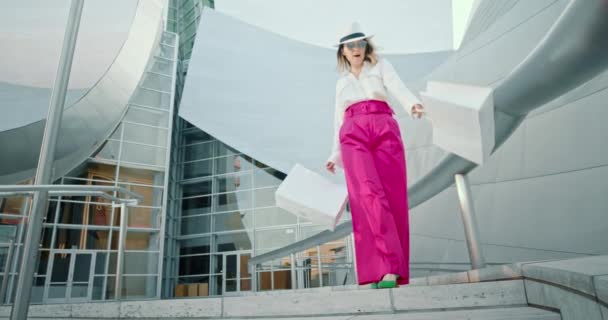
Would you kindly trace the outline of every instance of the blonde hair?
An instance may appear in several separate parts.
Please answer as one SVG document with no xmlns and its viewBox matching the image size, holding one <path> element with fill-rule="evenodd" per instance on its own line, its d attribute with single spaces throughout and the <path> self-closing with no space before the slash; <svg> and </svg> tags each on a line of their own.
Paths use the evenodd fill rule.
<svg viewBox="0 0 608 320">
<path fill-rule="evenodd" d="M 348 71 L 350 70 L 350 63 L 347 59 L 343 54 L 344 44 L 340 44 L 340 45 L 337 51 L 337 69 L 339 72 Z M 374 65 L 378 62 L 378 57 L 375 52 L 375 48 L 370 39 L 364 39 L 367 43 L 365 51 L 365 56 L 364 61 L 367 61 Z"/>
</svg>

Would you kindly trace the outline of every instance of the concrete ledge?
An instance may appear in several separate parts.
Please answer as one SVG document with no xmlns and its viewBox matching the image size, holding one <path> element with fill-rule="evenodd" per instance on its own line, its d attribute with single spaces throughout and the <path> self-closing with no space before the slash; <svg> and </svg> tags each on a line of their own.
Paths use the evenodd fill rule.
<svg viewBox="0 0 608 320">
<path fill-rule="evenodd" d="M 194 299 L 172 300 L 142 301 L 120 302 L 120 318 L 181 318 L 204 317 L 221 317 L 222 313 L 222 298 L 213 298 L 209 299 Z"/>
<path fill-rule="evenodd" d="M 444 311 L 439 313 L 435 312 L 413 312 L 399 313 L 387 315 L 379 315 L 357 316 L 348 320 L 435 320 L 439 319 L 478 320 L 561 320 L 560 314 L 530 307 L 509 307 L 507 308 L 497 308 L 458 310 Z"/>
<path fill-rule="evenodd" d="M 498 280 L 519 279 L 523 277 L 520 266 L 516 264 L 507 264 L 509 265 L 491 266 L 486 268 L 473 270 L 468 271 L 469 282 L 473 282 L 494 281 Z"/>
<path fill-rule="evenodd" d="M 28 317 L 46 317 L 63 318 L 67 318 L 71 317 L 72 311 L 72 304 L 51 304 L 49 305 L 34 305 L 30 306 L 29 310 Z"/>
<path fill-rule="evenodd" d="M 228 297 L 224 298 L 224 317 L 245 317 L 254 315 L 259 316 L 288 316 L 334 315 L 349 314 L 354 315 L 363 313 L 382 312 L 392 312 L 390 300 L 389 290 L 355 290 L 353 291 L 329 291 L 321 293 L 319 292 L 302 292 L 298 291 L 291 293 L 283 293 L 280 297 L 280 302 L 267 295 L 258 295 L 239 297 Z"/>
<path fill-rule="evenodd" d="M 457 272 L 459 273 L 454 273 L 429 277 L 428 276 L 427 283 L 431 286 L 436 285 L 459 284 L 465 283 L 469 283 L 469 277 L 467 272 Z"/>
<path fill-rule="evenodd" d="M 608 275 L 608 256 L 595 256 L 591 257 L 579 258 L 539 263 L 524 264 L 522 267 L 524 278 L 536 279 L 560 285 L 593 296 L 597 296 L 594 284 L 594 277 L 604 275 Z"/>
<path fill-rule="evenodd" d="M 603 320 L 599 304 L 594 301 L 583 296 L 560 288 L 531 280 L 524 280 L 526 288 L 526 296 L 529 304 L 543 306 L 553 308 L 560 311 L 563 320 Z"/>
<path fill-rule="evenodd" d="M 76 318 L 82 317 L 83 318 L 94 316 L 101 318 L 118 318 L 120 315 L 120 302 L 100 302 L 98 303 L 94 303 L 72 304 L 72 310 L 71 317 Z"/>
<path fill-rule="evenodd" d="M 598 276 L 594 277 L 594 286 L 596 291 L 596 295 L 598 299 L 606 305 L 608 305 L 608 275 L 603 275 L 605 276 Z"/>
<path fill-rule="evenodd" d="M 393 293 L 395 310 L 400 310 L 405 311 L 434 309 L 441 308 L 469 308 L 489 306 L 527 305 L 524 287 L 523 280 L 514 280 L 510 281 L 491 282 L 470 284 L 459 284 L 423 287 L 423 286 L 393 289 Z"/>
</svg>

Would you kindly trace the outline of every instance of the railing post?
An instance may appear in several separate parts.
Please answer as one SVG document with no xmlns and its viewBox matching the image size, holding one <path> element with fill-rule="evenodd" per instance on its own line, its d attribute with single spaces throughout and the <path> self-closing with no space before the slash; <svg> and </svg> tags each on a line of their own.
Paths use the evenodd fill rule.
<svg viewBox="0 0 608 320">
<path fill-rule="evenodd" d="M 291 253 L 293 254 L 290 254 L 291 266 L 291 274 L 292 290 L 296 290 L 297 289 L 297 285 L 296 280 L 297 280 L 296 275 L 296 267 L 295 262 L 296 264 L 295 254 Z"/>
<path fill-rule="evenodd" d="M 317 264 L 319 276 L 319 286 L 322 287 L 323 287 L 323 280 L 322 265 L 320 249 L 320 245 L 316 247 L 317 251 Z"/>
<path fill-rule="evenodd" d="M 479 239 L 479 235 L 473 201 L 468 180 L 466 176 L 461 174 L 456 174 L 455 179 L 456 187 L 458 195 L 465 235 L 472 269 L 477 269 L 484 268 L 486 264 L 483 256 L 481 244 Z"/>
<path fill-rule="evenodd" d="M 4 304 L 5 303 L 6 293 L 8 283 L 11 273 L 11 264 L 13 253 L 13 247 L 14 243 L 11 239 L 8 244 L 7 251 L 7 255 L 4 268 L 5 268 L 1 286 L 0 291 L 0 304 Z"/>
<path fill-rule="evenodd" d="M 120 218 L 120 226 L 118 246 L 117 262 L 116 271 L 115 294 L 115 300 L 121 300 L 122 291 L 124 258 L 125 244 L 127 235 L 128 213 L 126 209 L 126 206 L 123 202 L 120 206 L 121 215 Z"/>
<path fill-rule="evenodd" d="M 358 284 L 357 265 L 356 250 L 355 246 L 356 246 L 355 242 L 354 233 L 351 233 L 349 237 L 350 237 L 351 249 L 351 254 L 352 260 L 351 258 L 352 264 L 352 269 L 354 273 L 354 278 L 355 284 Z"/>
</svg>

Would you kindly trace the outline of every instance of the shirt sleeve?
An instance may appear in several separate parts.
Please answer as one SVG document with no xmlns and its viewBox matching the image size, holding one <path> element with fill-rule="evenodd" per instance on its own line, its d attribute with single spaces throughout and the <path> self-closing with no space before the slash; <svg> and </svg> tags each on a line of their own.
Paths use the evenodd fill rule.
<svg viewBox="0 0 608 320">
<path fill-rule="evenodd" d="M 336 86 L 335 106 L 334 115 L 334 130 L 333 145 L 330 157 L 329 157 L 328 161 L 334 162 L 338 167 L 343 167 L 343 162 L 342 162 L 340 146 L 339 135 L 340 129 L 343 123 L 344 113 L 342 109 L 339 89 L 339 82 Z"/>
<path fill-rule="evenodd" d="M 405 109 L 407 113 L 411 116 L 411 107 L 417 104 L 421 104 L 420 100 L 407 88 L 389 61 L 385 59 L 380 60 L 381 65 L 382 75 L 384 84 L 390 94 L 394 96 L 398 101 Z"/>
</svg>

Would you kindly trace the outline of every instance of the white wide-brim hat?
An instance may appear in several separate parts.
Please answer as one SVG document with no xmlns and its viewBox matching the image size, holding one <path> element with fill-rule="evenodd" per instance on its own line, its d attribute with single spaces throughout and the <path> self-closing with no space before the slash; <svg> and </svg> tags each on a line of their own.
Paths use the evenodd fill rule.
<svg viewBox="0 0 608 320">
<path fill-rule="evenodd" d="M 338 43 L 333 46 L 338 47 L 342 44 L 359 40 L 364 39 L 368 39 L 373 37 L 373 34 L 367 36 L 363 31 L 359 23 L 357 22 L 353 22 L 341 33 L 339 34 L 338 39 Z"/>
</svg>

